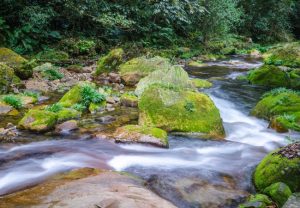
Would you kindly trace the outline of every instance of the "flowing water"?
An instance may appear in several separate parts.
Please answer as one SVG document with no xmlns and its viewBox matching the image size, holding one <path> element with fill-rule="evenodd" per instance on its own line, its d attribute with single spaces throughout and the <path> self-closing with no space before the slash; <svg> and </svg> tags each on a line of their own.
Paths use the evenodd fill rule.
<svg viewBox="0 0 300 208">
<path fill-rule="evenodd" d="M 297 133 L 279 134 L 268 128 L 268 122 L 249 116 L 251 109 L 267 89 L 260 87 L 256 87 L 235 79 L 238 75 L 245 74 L 250 68 L 257 67 L 262 63 L 258 60 L 242 57 L 232 57 L 228 61 L 209 62 L 207 67 L 199 69 L 187 69 L 191 77 L 210 79 L 214 84 L 213 88 L 204 91 L 210 95 L 220 111 L 226 132 L 226 140 L 222 141 L 203 140 L 184 136 L 169 135 L 170 149 L 162 149 L 144 145 L 121 145 L 98 139 L 91 139 L 87 131 L 65 136 L 46 135 L 42 136 L 24 132 L 25 143 L 5 144 L 0 145 L 0 195 L 4 195 L 41 182 L 50 176 L 58 173 L 81 167 L 91 167 L 130 172 L 141 177 L 147 181 L 147 186 L 164 198 L 169 200 L 179 207 L 235 207 L 250 193 L 255 192 L 251 182 L 251 175 L 255 167 L 267 153 L 288 143 L 287 137 L 297 138 Z M 100 122 L 96 115 L 84 118 L 93 129 L 102 129 L 108 127 Z M 136 112 L 124 122 L 136 122 Z M 128 111 L 123 109 L 119 116 Z"/>
</svg>

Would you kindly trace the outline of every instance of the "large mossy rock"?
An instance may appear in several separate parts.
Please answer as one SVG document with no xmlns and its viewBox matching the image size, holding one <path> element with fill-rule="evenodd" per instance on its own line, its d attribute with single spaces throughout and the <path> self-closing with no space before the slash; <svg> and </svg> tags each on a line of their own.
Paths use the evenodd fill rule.
<svg viewBox="0 0 300 208">
<path fill-rule="evenodd" d="M 288 73 L 280 69 L 279 67 L 270 65 L 264 65 L 261 67 L 253 70 L 249 72 L 248 79 L 252 85 L 253 84 L 271 87 L 290 87 L 290 79 Z"/>
<path fill-rule="evenodd" d="M 255 185 L 259 191 L 263 191 L 272 184 L 280 182 L 284 183 L 288 185 L 292 192 L 299 192 L 300 190 L 300 143 L 295 143 L 275 151 L 267 155 L 260 163 L 257 167 L 254 174 L 254 181 Z"/>
<path fill-rule="evenodd" d="M 76 119 L 81 117 L 81 112 L 71 108 L 64 108 L 62 109 L 58 112 L 56 113 L 57 117 L 57 121 L 60 122 L 66 121 L 72 119 Z"/>
<path fill-rule="evenodd" d="M 281 65 L 291 67 L 300 67 L 300 42 L 292 42 L 294 43 L 283 44 L 285 45 L 280 45 L 268 51 L 266 55 L 265 56 L 265 63 L 275 65 Z"/>
<path fill-rule="evenodd" d="M 206 94 L 190 91 L 178 90 L 170 89 L 166 87 L 158 85 L 152 85 L 145 90 L 141 96 L 139 102 L 139 111 L 140 109 L 139 122 L 140 125 L 153 126 L 169 131 L 186 132 L 192 132 L 203 133 L 205 137 L 214 138 L 224 138 L 224 130 L 219 112 L 211 99 Z"/>
<path fill-rule="evenodd" d="M 282 207 L 284 204 L 292 194 L 292 193 L 289 187 L 285 184 L 281 182 L 277 182 L 277 183 L 271 185 L 264 189 L 264 193 L 271 197 L 279 206 L 280 207 Z"/>
<path fill-rule="evenodd" d="M 262 118 L 267 120 L 271 120 L 270 126 L 280 131 L 284 131 L 286 129 L 292 129 L 298 131 L 300 130 L 300 94 L 296 91 L 286 89 L 282 88 L 278 88 L 271 91 L 265 94 L 262 99 L 257 104 L 252 111 L 251 114 L 257 117 Z"/>
<path fill-rule="evenodd" d="M 29 110 L 21 120 L 18 125 L 19 128 L 28 130 L 32 131 L 41 132 L 47 131 L 53 128 L 55 125 L 57 121 L 57 116 L 55 113 L 43 110 Z"/>
<path fill-rule="evenodd" d="M 27 79 L 31 77 L 32 77 L 33 71 L 32 69 L 34 65 L 34 61 L 30 62 L 28 61 L 24 58 L 13 51 L 7 48 L 0 48 L 0 62 L 2 62 L 6 64 L 8 66 L 14 69 L 15 74 L 20 78 L 23 79 Z"/>
<path fill-rule="evenodd" d="M 145 89 L 146 89 L 150 86 L 156 84 L 164 86 L 178 90 L 194 90 L 196 89 L 193 84 L 189 78 L 188 74 L 182 67 L 178 66 L 173 66 L 171 67 L 154 71 L 144 78 L 140 80 L 135 91 L 135 95 L 141 96 Z"/>
<path fill-rule="evenodd" d="M 138 83 L 140 79 L 146 76 L 150 73 L 157 70 L 167 69 L 171 66 L 168 59 L 163 58 L 159 57 L 148 58 L 144 57 L 140 57 L 132 59 L 131 60 L 121 65 L 120 66 L 120 72 L 122 80 L 124 81 L 126 85 L 133 86 Z"/>
<path fill-rule="evenodd" d="M 115 132 L 113 136 L 114 138 L 117 142 L 126 143 L 142 143 L 149 144 L 161 147 L 168 147 L 168 141 L 167 134 L 164 130 L 157 128 L 143 126 L 133 125 L 126 125 L 128 126 L 119 127 Z"/>
<path fill-rule="evenodd" d="M 95 74 L 98 75 L 102 73 L 107 72 L 115 71 L 123 61 L 125 54 L 123 50 L 124 49 L 119 48 L 111 50 L 106 56 L 105 56 L 99 59 L 96 70 Z"/>
<path fill-rule="evenodd" d="M 13 69 L 3 63 L 0 62 L 0 94 L 4 94 L 10 92 L 14 86 L 20 84 L 20 80 L 15 74 Z"/>
</svg>

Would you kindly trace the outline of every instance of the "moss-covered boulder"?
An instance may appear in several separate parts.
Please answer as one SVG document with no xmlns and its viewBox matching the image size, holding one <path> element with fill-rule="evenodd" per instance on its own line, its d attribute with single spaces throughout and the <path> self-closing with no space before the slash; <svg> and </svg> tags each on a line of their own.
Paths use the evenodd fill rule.
<svg viewBox="0 0 300 208">
<path fill-rule="evenodd" d="M 212 83 L 206 80 L 200 79 L 192 79 L 191 81 L 194 86 L 194 87 L 199 88 L 208 88 L 212 87 Z"/>
<path fill-rule="evenodd" d="M 251 114 L 257 117 L 265 119 L 271 121 L 270 126 L 276 129 L 280 132 L 281 131 L 286 131 L 285 129 L 299 130 L 300 120 L 300 96 L 299 92 L 283 88 L 279 88 L 271 91 L 265 94 L 262 99 L 257 104 L 252 111 Z"/>
<path fill-rule="evenodd" d="M 137 84 L 141 78 L 145 77 L 146 76 L 150 73 L 157 70 L 166 69 L 170 67 L 171 66 L 168 59 L 163 58 L 159 57 L 148 58 L 144 57 L 140 57 L 132 59 L 131 60 L 121 65 L 120 66 L 120 70 L 121 77 L 125 84 L 129 86 L 133 86 Z"/>
<path fill-rule="evenodd" d="M 43 110 L 29 110 L 21 120 L 18 125 L 18 126 L 20 129 L 24 129 L 32 131 L 41 132 L 47 131 L 53 128 L 55 125 L 57 121 L 57 116 L 55 113 Z"/>
<path fill-rule="evenodd" d="M 211 99 L 206 94 L 191 91 L 177 90 L 158 85 L 152 85 L 145 90 L 141 96 L 139 102 L 139 111 L 140 109 L 139 122 L 140 125 L 153 126 L 169 131 L 186 132 L 193 132 L 202 133 L 205 137 L 214 138 L 224 138 L 224 130 L 219 112 Z"/>
<path fill-rule="evenodd" d="M 0 94 L 2 94 L 10 92 L 15 85 L 16 87 L 19 83 L 20 85 L 20 80 L 15 74 L 13 69 L 3 63 L 0 62 Z"/>
<path fill-rule="evenodd" d="M 282 207 L 288 199 L 292 194 L 292 193 L 289 187 L 285 184 L 281 182 L 280 182 L 273 184 L 264 189 L 264 193 L 272 198 L 279 206 L 280 207 Z"/>
<path fill-rule="evenodd" d="M 193 84 L 190 80 L 188 74 L 182 67 L 178 66 L 173 66 L 171 67 L 154 71 L 144 78 L 140 80 L 135 91 L 135 95 L 139 96 L 150 86 L 154 84 L 156 84 L 179 90 L 194 90 L 196 89 Z"/>
<path fill-rule="evenodd" d="M 80 118 L 81 116 L 81 112 L 71 108 L 64 108 L 62 109 L 56 113 L 57 117 L 57 121 L 60 122 L 66 121 L 72 119 Z"/>
<path fill-rule="evenodd" d="M 291 67 L 300 67 L 300 42 L 292 42 L 294 43 L 289 43 L 282 45 L 280 45 L 268 51 L 265 55 L 265 62 L 266 64 L 279 65 Z"/>
<path fill-rule="evenodd" d="M 263 65 L 262 67 L 252 70 L 248 75 L 248 80 L 249 80 L 251 84 L 261 85 L 271 87 L 290 87 L 290 79 L 288 73 L 282 70 L 278 67 L 270 65 Z"/>
<path fill-rule="evenodd" d="M 120 99 L 121 105 L 128 107 L 137 107 L 138 105 L 138 97 L 133 93 L 135 92 L 126 92 L 128 93 L 124 93 L 121 97 Z"/>
<path fill-rule="evenodd" d="M 90 113 L 95 113 L 105 109 L 106 103 L 107 105 L 106 101 L 103 101 L 99 103 L 92 103 L 90 104 L 88 109 Z"/>
<path fill-rule="evenodd" d="M 295 143 L 275 151 L 267 155 L 260 163 L 257 167 L 254 174 L 254 181 L 255 185 L 259 191 L 263 191 L 269 186 L 275 183 L 281 182 L 288 185 L 292 192 L 300 192 L 300 156 L 299 152 L 300 148 L 300 143 Z"/>
<path fill-rule="evenodd" d="M 111 50 L 106 56 L 105 56 L 99 59 L 96 70 L 95 74 L 98 75 L 102 73 L 107 72 L 115 71 L 123 61 L 123 59 L 125 55 L 123 49 L 119 48 Z"/>
<path fill-rule="evenodd" d="M 273 205 L 273 203 L 271 199 L 267 196 L 262 194 L 255 194 L 257 195 L 252 195 L 248 198 L 247 202 L 244 203 L 239 206 L 239 208 L 266 208 L 272 205 Z"/>
<path fill-rule="evenodd" d="M 158 128 L 142 126 L 134 125 L 128 125 L 126 126 L 120 127 L 114 132 L 113 136 L 116 141 L 116 142 L 127 143 L 142 143 L 149 144 L 161 147 L 168 147 L 168 142 L 167 133 L 163 130 Z"/>
</svg>

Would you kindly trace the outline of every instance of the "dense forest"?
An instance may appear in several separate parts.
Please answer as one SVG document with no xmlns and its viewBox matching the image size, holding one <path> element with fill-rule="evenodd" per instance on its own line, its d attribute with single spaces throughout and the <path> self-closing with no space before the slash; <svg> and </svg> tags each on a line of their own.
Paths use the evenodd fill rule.
<svg viewBox="0 0 300 208">
<path fill-rule="evenodd" d="M 202 0 L 150 0 L 144 1 L 138 0 L 128 1 L 124 0 L 120 1 L 92 0 L 93 1 L 70 0 L 36 1 L 24 0 L 3 0 L 0 4 L 0 42 L 23 54 L 46 48 L 66 38 L 77 38 L 94 41 L 99 50 L 114 46 L 131 42 L 143 47 L 169 48 L 172 46 L 209 45 L 210 41 L 229 41 L 233 39 L 244 37 L 249 38 L 256 42 L 267 43 L 278 41 L 286 41 L 300 35 L 300 2 L 296 0 L 268 0 L 264 1 L 256 0 L 216 0 L 212 1 Z"/>
<path fill-rule="evenodd" d="M 0 0 L 0 208 L 300 208 L 300 0 L 49 0 Z"/>
</svg>

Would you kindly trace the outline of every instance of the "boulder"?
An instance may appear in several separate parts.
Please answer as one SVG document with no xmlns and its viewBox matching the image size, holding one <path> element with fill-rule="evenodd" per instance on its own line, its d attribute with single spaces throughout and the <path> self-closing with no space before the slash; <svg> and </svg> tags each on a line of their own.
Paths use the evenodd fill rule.
<svg viewBox="0 0 300 208">
<path fill-rule="evenodd" d="M 288 201 L 286 202 L 282 208 L 298 208 L 300 203 L 300 193 L 294 193 L 293 195 L 289 197 Z"/>
<path fill-rule="evenodd" d="M 159 57 L 148 58 L 144 57 L 140 57 L 132 59 L 131 60 L 121 65 L 120 66 L 120 70 L 121 77 L 125 84 L 129 86 L 133 86 L 137 84 L 141 78 L 145 77 L 146 76 L 150 73 L 157 70 L 166 69 L 170 67 L 171 66 L 168 59 L 163 58 Z"/>
<path fill-rule="evenodd" d="M 56 126 L 55 131 L 59 133 L 63 133 L 72 131 L 78 129 L 78 122 L 75 120 L 71 120 L 67 121 Z"/>
<path fill-rule="evenodd" d="M 138 105 L 138 97 L 133 93 L 135 92 L 130 92 L 132 93 L 125 93 L 121 96 L 120 101 L 122 106 L 129 107 L 137 107 Z"/>
<path fill-rule="evenodd" d="M 18 125 L 18 128 L 23 129 L 39 132 L 44 132 L 49 130 L 53 128 L 55 125 L 57 121 L 57 116 L 55 113 L 43 110 L 29 110 L 21 120 Z"/>
<path fill-rule="evenodd" d="M 291 191 L 294 192 L 300 191 L 300 143 L 295 143 L 282 148 L 271 153 L 266 156 L 260 163 L 257 167 L 254 174 L 254 181 L 255 185 L 259 191 L 263 191 L 269 186 L 275 183 L 281 182 L 287 184 Z"/>
<path fill-rule="evenodd" d="M 248 75 L 248 80 L 249 80 L 251 84 L 253 84 L 271 87 L 275 88 L 276 87 L 290 87 L 290 79 L 287 72 L 280 69 L 279 67 L 270 65 L 263 65 L 262 67 L 252 70 Z"/>
<path fill-rule="evenodd" d="M 171 67 L 154 71 L 144 78 L 140 80 L 135 91 L 136 96 L 141 96 L 141 95 L 145 89 L 146 89 L 150 86 L 156 84 L 179 90 L 185 90 L 187 89 L 192 90 L 196 90 L 193 85 L 189 78 L 188 74 L 182 67 L 178 66 L 173 66 Z"/>
<path fill-rule="evenodd" d="M 219 111 L 216 107 L 213 102 L 206 94 L 190 91 L 186 91 L 170 89 L 163 86 L 153 85 L 145 90 L 141 96 L 139 102 L 139 108 L 140 112 L 139 117 L 139 124 L 143 126 L 154 126 L 168 131 L 183 132 L 191 132 L 202 133 L 204 137 L 213 138 L 224 138 L 224 130 Z"/>
<path fill-rule="evenodd" d="M 160 197 L 146 188 L 143 180 L 128 174 L 88 168 L 83 168 L 85 169 L 76 170 L 69 173 L 59 175 L 41 184 L 19 192 L 0 198 L 0 207 L 32 207 L 39 208 L 52 207 L 61 208 L 65 207 L 80 208 L 93 208 L 97 207 L 116 208 L 142 208 L 176 208 L 173 204 Z"/>
<path fill-rule="evenodd" d="M 99 75 L 102 73 L 107 72 L 111 72 L 116 70 L 123 61 L 124 55 L 125 55 L 123 49 L 119 48 L 111 50 L 106 56 L 105 56 L 99 59 L 96 70 L 95 75 Z"/>
<path fill-rule="evenodd" d="M 291 43 L 288 43 L 283 45 L 279 45 L 270 50 L 264 55 L 265 59 L 264 59 L 266 64 L 275 65 L 281 65 L 291 67 L 300 67 L 300 42 L 295 42 Z"/>
<path fill-rule="evenodd" d="M 280 206 L 278 207 L 282 207 L 284 204 L 292 194 L 291 190 L 290 189 L 287 185 L 281 182 L 278 182 L 271 185 L 264 189 L 263 193 L 271 197 L 273 201 L 274 201 Z"/>
<path fill-rule="evenodd" d="M 133 125 L 126 125 L 128 126 L 119 127 L 115 132 L 112 137 L 117 141 L 115 142 L 126 143 L 142 143 L 149 144 L 160 147 L 168 147 L 168 141 L 167 134 L 164 130 L 157 128 L 143 126 Z"/>
<path fill-rule="evenodd" d="M 20 84 L 20 80 L 15 74 L 13 69 L 3 63 L 0 62 L 0 94 L 8 93 L 8 92 L 12 91 L 13 87 L 14 87 Z"/>
</svg>

